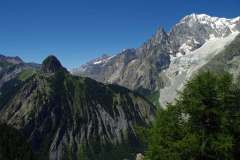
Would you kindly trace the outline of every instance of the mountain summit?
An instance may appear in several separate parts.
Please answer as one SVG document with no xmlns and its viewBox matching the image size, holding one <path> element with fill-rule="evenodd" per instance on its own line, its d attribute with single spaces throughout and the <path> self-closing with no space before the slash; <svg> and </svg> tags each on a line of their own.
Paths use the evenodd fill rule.
<svg viewBox="0 0 240 160">
<path fill-rule="evenodd" d="M 51 55 L 47 57 L 42 63 L 41 71 L 45 73 L 54 73 L 58 71 L 62 70 L 67 72 L 67 70 L 62 66 L 60 62 L 54 55 Z"/>
</svg>

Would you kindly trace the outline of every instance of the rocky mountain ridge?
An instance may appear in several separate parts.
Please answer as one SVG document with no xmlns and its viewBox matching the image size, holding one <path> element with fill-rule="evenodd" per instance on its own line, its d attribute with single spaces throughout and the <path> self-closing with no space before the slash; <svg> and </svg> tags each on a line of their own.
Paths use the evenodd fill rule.
<svg viewBox="0 0 240 160">
<path fill-rule="evenodd" d="M 177 57 L 181 57 L 191 53 L 202 46 L 207 42 L 216 39 L 221 39 L 233 34 L 240 32 L 240 16 L 232 19 L 213 17 L 203 14 L 191 14 L 181 19 L 177 24 L 173 26 L 169 33 L 162 28 L 158 29 L 155 35 L 137 49 L 128 49 L 110 58 L 102 63 L 97 64 L 95 63 L 88 63 L 77 70 L 71 71 L 75 75 L 79 75 L 89 77 L 101 82 L 121 85 L 133 90 L 140 91 L 138 92 L 146 95 L 165 87 L 169 82 L 166 77 L 161 75 L 162 72 L 170 67 L 173 59 Z"/>
<path fill-rule="evenodd" d="M 0 62 L 5 62 L 3 61 L 14 64 L 18 64 L 23 63 L 23 60 L 19 57 L 18 56 L 14 57 L 5 56 L 0 54 Z"/>
<path fill-rule="evenodd" d="M 12 57 L 8 56 L 0 55 L 0 89 L 3 85 L 3 84 L 13 79 L 18 77 L 19 75 L 20 77 L 23 75 L 24 76 L 28 73 L 30 74 L 34 72 L 34 71 L 39 69 L 39 64 L 33 63 L 25 63 L 22 59 L 17 56 L 16 57 Z M 21 76 L 21 72 L 23 74 Z M 22 72 L 24 71 L 25 71 L 24 73 Z"/>
<path fill-rule="evenodd" d="M 15 86 L 14 93 L 4 89 L 2 94 L 4 101 L 0 101 L 0 121 L 8 124 L 21 131 L 27 138 L 32 147 L 35 154 L 41 159 L 57 160 L 70 158 L 78 160 L 84 157 L 90 159 L 107 160 L 112 158 L 121 160 L 125 158 L 133 158 L 137 152 L 141 151 L 141 146 L 136 135 L 135 126 L 148 126 L 154 118 L 155 112 L 155 107 L 143 97 L 125 88 L 115 85 L 105 85 L 94 80 L 70 75 L 61 64 L 55 56 L 50 56 L 43 61 L 41 70 L 27 79 L 22 83 L 12 85 Z"/>
</svg>

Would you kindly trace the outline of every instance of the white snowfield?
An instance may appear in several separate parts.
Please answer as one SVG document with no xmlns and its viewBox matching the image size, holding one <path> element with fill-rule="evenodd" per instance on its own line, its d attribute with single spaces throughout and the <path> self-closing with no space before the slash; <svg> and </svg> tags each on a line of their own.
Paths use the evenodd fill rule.
<svg viewBox="0 0 240 160">
<path fill-rule="evenodd" d="M 238 17 L 230 19 L 226 18 L 212 17 L 208 15 L 204 14 L 192 14 L 190 15 L 185 17 L 179 22 L 181 23 L 185 23 L 186 19 L 191 18 L 191 21 L 187 22 L 190 23 L 189 25 L 191 25 L 192 21 L 194 24 L 196 21 L 202 24 L 206 24 L 210 26 L 211 26 L 212 29 L 218 32 L 220 32 L 220 34 L 222 34 L 224 30 L 230 29 L 231 32 L 235 32 L 239 30 L 240 29 L 236 27 L 240 24 L 240 17 Z"/>
<path fill-rule="evenodd" d="M 171 62 L 169 68 L 163 71 L 160 75 L 162 74 L 168 78 L 170 82 L 165 88 L 161 89 L 160 90 L 160 97 L 159 99 L 161 106 L 165 107 L 167 103 L 174 102 L 174 100 L 177 96 L 177 92 L 182 90 L 187 81 L 203 66 L 212 58 L 225 48 L 228 44 L 234 40 L 234 38 L 240 33 L 237 31 L 235 31 L 228 36 L 223 38 L 224 37 L 218 38 L 212 38 L 209 40 L 199 48 L 185 55 L 178 54 L 178 56 L 176 57 L 171 57 Z"/>
</svg>

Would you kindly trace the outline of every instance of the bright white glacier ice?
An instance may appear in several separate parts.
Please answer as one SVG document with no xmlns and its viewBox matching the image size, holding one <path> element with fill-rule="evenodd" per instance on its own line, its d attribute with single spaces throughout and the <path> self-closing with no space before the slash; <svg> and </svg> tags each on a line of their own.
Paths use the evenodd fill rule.
<svg viewBox="0 0 240 160">
<path fill-rule="evenodd" d="M 160 104 L 164 107 L 165 107 L 167 103 L 173 102 L 174 100 L 177 96 L 177 91 L 181 91 L 186 83 L 192 76 L 195 73 L 203 66 L 212 58 L 225 48 L 225 46 L 229 44 L 239 33 L 240 32 L 235 32 L 224 38 L 223 37 L 219 38 L 213 38 L 209 40 L 203 45 L 199 48 L 185 55 L 184 55 L 177 57 L 173 57 L 171 58 L 171 62 L 169 68 L 162 72 L 160 75 L 165 76 L 169 79 L 170 83 L 164 88 L 160 90 L 160 100 L 159 98 Z"/>
</svg>

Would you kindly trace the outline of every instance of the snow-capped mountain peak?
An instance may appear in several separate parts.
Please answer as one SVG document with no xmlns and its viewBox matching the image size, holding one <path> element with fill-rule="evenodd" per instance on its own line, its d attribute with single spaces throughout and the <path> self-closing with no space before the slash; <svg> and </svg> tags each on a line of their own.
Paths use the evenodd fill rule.
<svg viewBox="0 0 240 160">
<path fill-rule="evenodd" d="M 221 38 L 223 38 L 231 34 L 231 33 L 240 32 L 240 17 L 232 18 L 232 19 L 216 17 L 213 17 L 206 14 L 197 14 L 193 13 L 182 18 L 179 23 L 176 24 L 169 33 L 171 42 L 174 46 L 173 46 L 175 50 L 175 55 L 179 52 L 183 55 L 187 54 L 202 46 L 203 44 L 212 39 Z"/>
<path fill-rule="evenodd" d="M 189 25 L 193 25 L 193 23 L 205 24 L 211 26 L 213 30 L 214 29 L 220 31 L 230 29 L 231 32 L 239 31 L 239 28 L 237 28 L 240 24 L 240 17 L 232 18 L 232 19 L 216 17 L 213 17 L 206 14 L 197 14 L 193 13 L 193 14 L 186 16 L 179 22 L 182 23 L 188 23 Z"/>
</svg>

